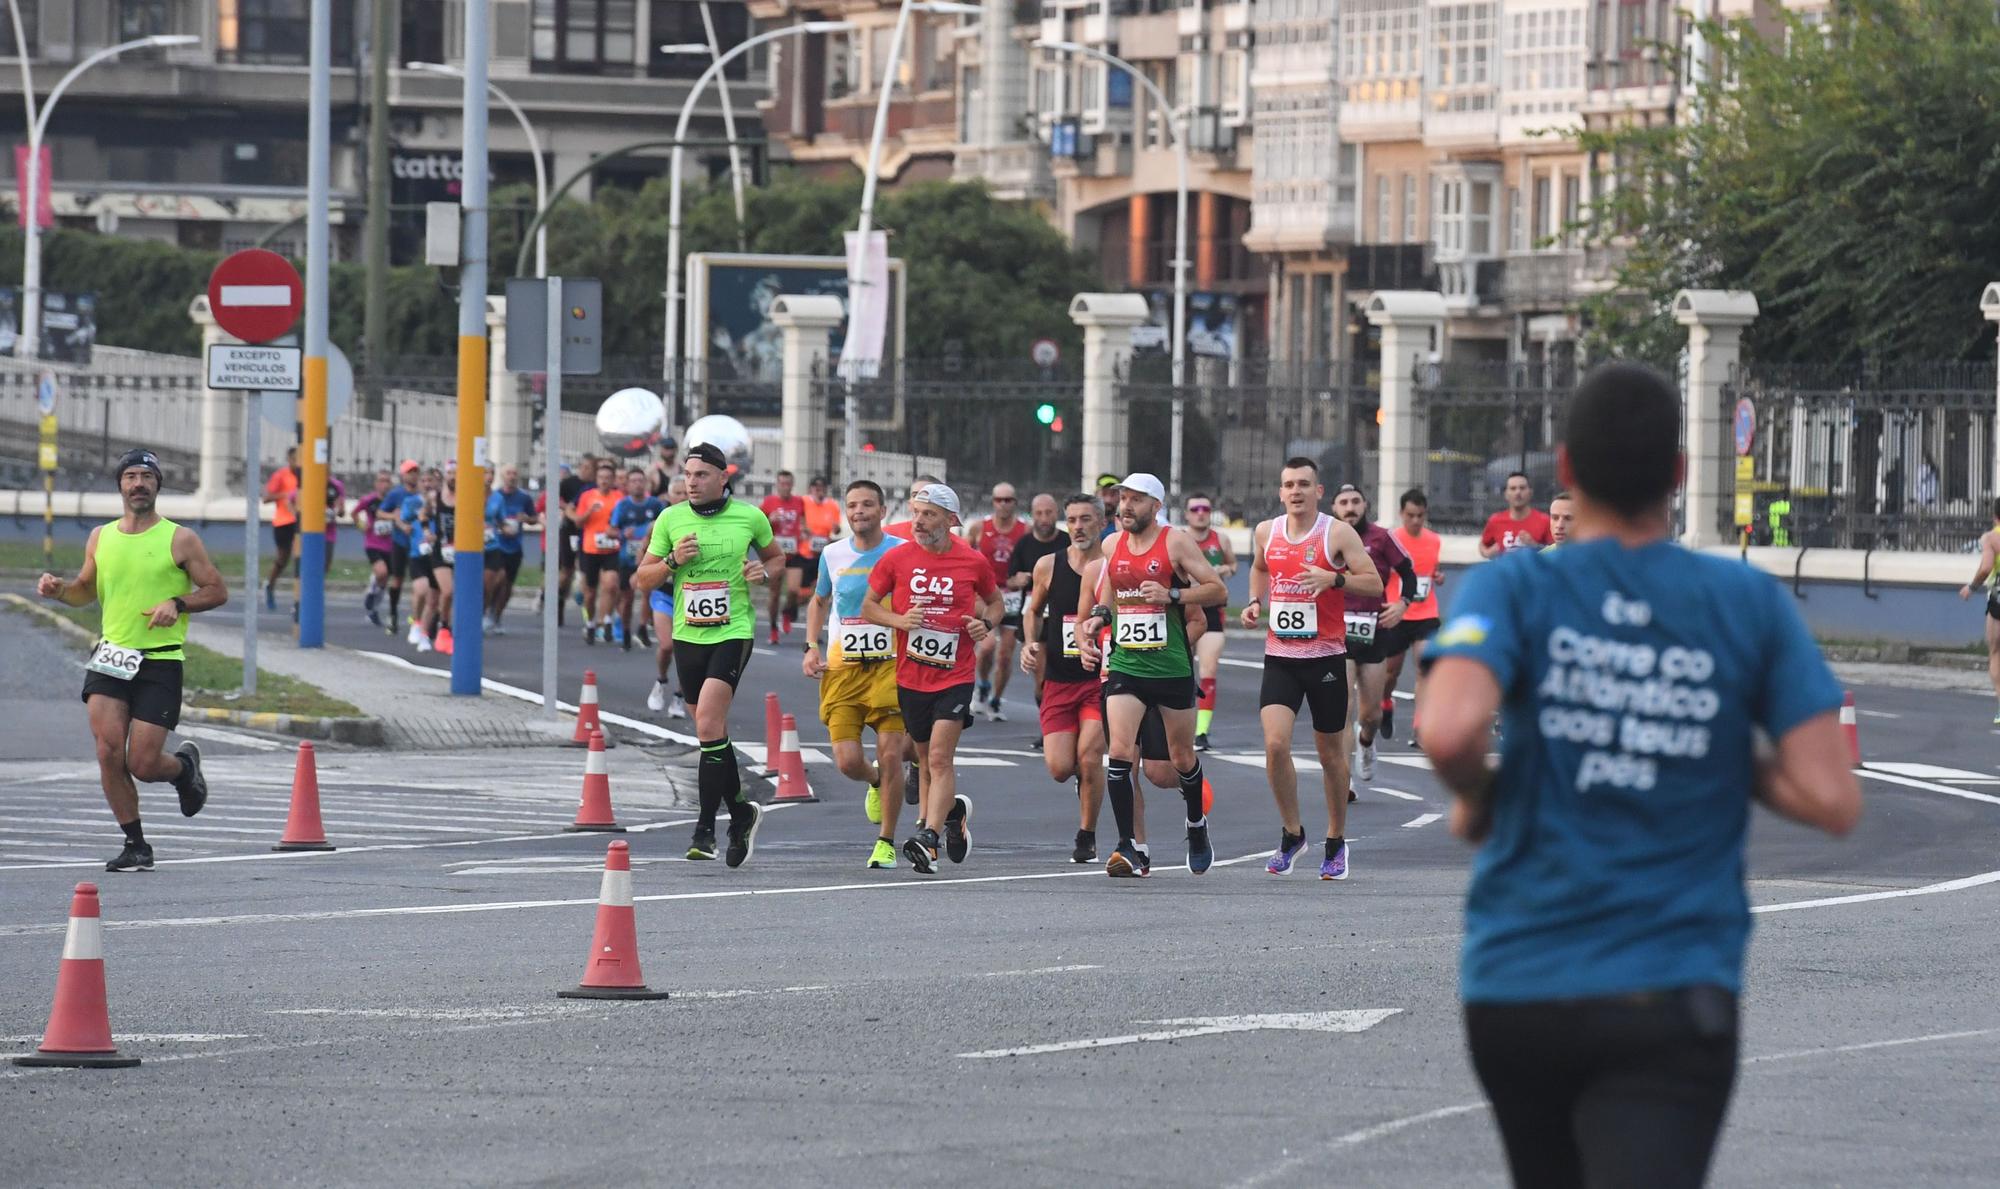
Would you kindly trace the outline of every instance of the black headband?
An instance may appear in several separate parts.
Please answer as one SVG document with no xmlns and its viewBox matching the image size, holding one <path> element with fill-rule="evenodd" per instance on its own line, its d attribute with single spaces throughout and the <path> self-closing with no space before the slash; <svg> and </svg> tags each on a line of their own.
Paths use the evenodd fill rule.
<svg viewBox="0 0 2000 1189">
<path fill-rule="evenodd" d="M 718 447 L 710 443 L 702 443 L 688 448 L 686 456 L 690 459 L 697 459 L 720 470 L 728 471 L 728 462 L 726 457 Z"/>
<path fill-rule="evenodd" d="M 121 477 L 126 470 L 137 467 L 149 470 L 154 474 L 157 483 L 163 482 L 163 473 L 157 458 L 152 451 L 141 449 L 134 449 L 129 451 L 120 458 L 115 475 Z"/>
</svg>

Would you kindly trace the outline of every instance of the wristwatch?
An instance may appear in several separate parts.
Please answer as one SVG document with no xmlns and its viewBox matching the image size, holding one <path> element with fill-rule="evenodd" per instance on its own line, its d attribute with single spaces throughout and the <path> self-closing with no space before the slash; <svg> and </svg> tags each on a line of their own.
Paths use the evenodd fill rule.
<svg viewBox="0 0 2000 1189">
<path fill-rule="evenodd" d="M 1343 588 L 1346 584 L 1346 576 L 1344 572 L 1336 573 L 1336 579 L 1334 585 L 1335 589 Z"/>
<path fill-rule="evenodd" d="M 803 652 L 809 654 L 817 650 L 818 646 L 817 641 L 808 641 L 803 646 Z"/>
<path fill-rule="evenodd" d="M 1182 588 L 1170 588 L 1169 593 L 1169 602 L 1174 605 L 1180 605 L 1182 601 Z"/>
<path fill-rule="evenodd" d="M 184 598 L 176 596 L 171 599 L 180 614 L 184 615 L 188 613 L 188 608 Z"/>
</svg>

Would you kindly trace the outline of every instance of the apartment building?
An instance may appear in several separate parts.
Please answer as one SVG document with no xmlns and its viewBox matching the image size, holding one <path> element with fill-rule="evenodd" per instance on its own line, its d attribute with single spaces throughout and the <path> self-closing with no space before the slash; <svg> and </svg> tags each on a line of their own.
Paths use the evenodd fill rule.
<svg viewBox="0 0 2000 1189">
<path fill-rule="evenodd" d="M 72 83 L 49 122 L 53 211 L 59 223 L 206 249 L 234 250 L 271 235 L 270 247 L 303 254 L 309 0 L 10 0 L 22 9 L 28 65 L 43 97 L 74 64 L 103 47 L 150 34 L 193 33 L 200 45 L 132 54 L 89 68 Z M 519 105 L 539 136 L 552 185 L 635 142 L 666 140 L 692 80 L 709 64 L 705 57 L 660 52 L 659 45 L 707 41 L 700 0 L 491 0 L 491 81 Z M 397 69 L 391 74 L 392 195 L 404 258 L 418 250 L 422 203 L 455 199 L 460 168 L 460 83 L 454 78 Z M 370 17 L 364 0 L 332 0 L 334 249 L 338 260 L 359 257 L 365 172 Z M 399 0 L 391 62 L 462 62 L 462 0 Z M 501 104 L 489 114 L 493 181 L 532 181 L 533 163 L 526 135 Z M 666 154 L 657 145 L 592 168 L 571 194 L 588 195 L 593 184 L 631 184 L 666 171 Z M 723 175 L 728 167 L 719 89 L 711 86 L 697 106 L 696 135 L 714 144 L 696 149 L 697 174 Z M 766 64 L 748 55 L 725 69 L 742 136 L 754 138 Z M 19 128 L 25 123 L 12 26 L 0 19 L 0 126 Z M 708 16 L 725 48 L 747 37 L 750 17 L 740 0 L 710 0 Z M 12 153 L 0 159 L 9 205 L 17 191 Z"/>
</svg>

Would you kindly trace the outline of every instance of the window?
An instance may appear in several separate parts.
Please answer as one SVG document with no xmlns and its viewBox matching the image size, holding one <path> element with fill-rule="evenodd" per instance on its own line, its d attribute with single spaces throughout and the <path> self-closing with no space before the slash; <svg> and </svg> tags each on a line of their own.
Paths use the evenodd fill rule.
<svg viewBox="0 0 2000 1189">
<path fill-rule="evenodd" d="M 130 40 L 150 36 L 175 32 L 173 25 L 173 0 L 119 0 L 118 9 L 119 33 L 120 40 Z M 11 20 L 5 24 L 11 38 Z"/>
<path fill-rule="evenodd" d="M 1486 257 L 1493 254 L 1494 210 L 1496 183 L 1490 180 L 1455 177 L 1434 182 L 1432 228 L 1435 245 L 1440 254 Z"/>
<path fill-rule="evenodd" d="M 1405 243 L 1418 243 L 1418 185 L 1414 174 L 1404 173 L 1401 180 L 1402 198 L 1402 238 Z"/>
<path fill-rule="evenodd" d="M 401 6 L 401 23 L 400 60 L 404 62 L 443 62 L 445 58 L 445 5 L 440 2 L 421 2 L 417 0 L 408 0 Z"/>
<path fill-rule="evenodd" d="M 1391 243 L 1391 180 L 1388 174 L 1378 174 L 1375 192 L 1375 217 L 1376 227 L 1375 240 L 1379 243 Z"/>
<path fill-rule="evenodd" d="M 1544 248 L 1552 230 L 1550 222 L 1553 216 L 1551 200 L 1551 176 L 1544 173 L 1535 175 L 1533 183 L 1533 209 L 1532 234 L 1535 241 L 1534 246 L 1538 249 Z"/>
<path fill-rule="evenodd" d="M 218 0 L 218 57 L 225 61 L 256 64 L 303 64 L 309 61 L 310 0 Z M 332 0 L 331 58 L 336 66 L 352 63 L 354 36 L 354 0 Z"/>
<path fill-rule="evenodd" d="M 1503 48 L 1507 110 L 1509 115 L 1565 115 L 1573 108 L 1573 101 L 1560 93 L 1584 87 L 1583 66 L 1588 55 L 1586 9 L 1574 0 L 1542 0 L 1559 6 L 1506 12 L 1506 40 Z"/>
<path fill-rule="evenodd" d="M 11 0 L 19 10 L 23 32 L 30 57 L 34 56 L 39 44 L 39 0 Z M 13 20 L 0 18 L 0 56 L 11 57 L 22 56 L 14 41 Z"/>
<path fill-rule="evenodd" d="M 1466 238 L 1466 250 L 1469 255 L 1482 256 L 1491 255 L 1493 251 L 1492 233 L 1494 185 L 1489 182 L 1473 182 L 1468 184 L 1470 199 Z"/>
<path fill-rule="evenodd" d="M 845 98 L 859 92 L 858 80 L 863 77 L 860 56 L 860 34 L 857 30 L 826 35 L 825 97 L 830 100 Z"/>
<path fill-rule="evenodd" d="M 1526 246 L 1523 214 L 1519 187 L 1509 187 L 1507 193 L 1507 201 L 1509 212 L 1509 250 L 1515 252 L 1524 251 Z"/>
<path fill-rule="evenodd" d="M 711 44 L 699 0 L 649 0 L 651 42 L 648 72 L 651 77 L 694 80 L 710 67 L 712 58 L 699 54 L 660 54 L 659 44 Z M 737 3 L 712 3 L 707 5 L 715 34 L 715 44 L 725 51 L 749 38 L 748 8 Z M 723 69 L 723 76 L 730 81 L 745 81 L 752 73 L 751 52 L 729 62 Z M 405 10 L 412 6 L 409 0 L 405 1 Z"/>
<path fill-rule="evenodd" d="M 1432 47 L 1429 76 L 1433 109 L 1436 114 L 1482 112 L 1493 108 L 1494 78 L 1491 59 L 1495 32 L 1493 19 L 1494 3 L 1437 4 L 1431 8 Z"/>
<path fill-rule="evenodd" d="M 959 118 L 958 137 L 960 144 L 969 145 L 977 143 L 976 133 L 980 126 L 983 116 L 983 107 L 985 100 L 981 86 L 981 75 L 978 67 L 967 67 L 962 71 L 959 91 L 962 101 L 957 105 Z"/>
<path fill-rule="evenodd" d="M 1562 241 L 1565 248 L 1576 247 L 1577 226 L 1581 217 L 1581 176 L 1573 173 L 1563 177 L 1562 192 Z"/>
<path fill-rule="evenodd" d="M 631 74 L 635 64 L 637 0 L 534 0 L 532 48 L 534 69 L 553 72 L 587 74 Z"/>
</svg>

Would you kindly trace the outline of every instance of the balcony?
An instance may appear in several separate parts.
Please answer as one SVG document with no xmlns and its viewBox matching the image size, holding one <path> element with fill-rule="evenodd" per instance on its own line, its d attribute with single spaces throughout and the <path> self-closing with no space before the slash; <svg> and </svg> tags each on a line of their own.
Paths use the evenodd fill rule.
<svg viewBox="0 0 2000 1189">
<path fill-rule="evenodd" d="M 1438 266 L 1438 288 L 1444 296 L 1447 310 L 1454 314 L 1472 314 L 1495 309 L 1502 303 L 1507 261 L 1490 258 L 1466 258 L 1454 261 L 1439 261 Z"/>
<path fill-rule="evenodd" d="M 889 138 L 905 137 L 913 131 L 930 132 L 947 141 L 955 141 L 957 136 L 956 99 L 949 93 L 929 93 L 912 98 L 891 98 L 884 134 Z M 874 97 L 856 98 L 827 102 L 822 111 L 821 132 L 857 144 L 867 144 L 870 138 L 876 106 Z"/>
<path fill-rule="evenodd" d="M 1509 254 L 1500 295 L 1507 306 L 1521 311 L 1566 309 L 1578 297 L 1577 272 L 1584 259 L 1581 251 L 1541 251 Z"/>
<path fill-rule="evenodd" d="M 1430 258 L 1429 245 L 1418 243 L 1399 244 L 1357 244 L 1348 246 L 1345 286 L 1349 292 L 1405 289 L 1436 290 L 1439 286 L 1437 270 Z"/>
<path fill-rule="evenodd" d="M 1255 255 L 1234 237 L 1203 237 L 1190 235 L 1188 243 L 1189 260 L 1187 278 L 1190 291 L 1220 291 L 1239 292 L 1261 288 L 1267 278 Z M 1171 235 L 1147 241 L 1141 248 L 1142 280 L 1140 287 L 1171 288 L 1173 281 L 1172 262 L 1175 239 Z M 1102 274 L 1109 284 L 1122 288 L 1131 284 L 1132 246 L 1127 238 L 1103 242 L 1099 252 Z M 1214 279 L 1206 284 L 1198 279 L 1197 264 L 1206 256 L 1213 257 Z"/>
</svg>

